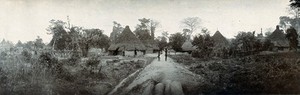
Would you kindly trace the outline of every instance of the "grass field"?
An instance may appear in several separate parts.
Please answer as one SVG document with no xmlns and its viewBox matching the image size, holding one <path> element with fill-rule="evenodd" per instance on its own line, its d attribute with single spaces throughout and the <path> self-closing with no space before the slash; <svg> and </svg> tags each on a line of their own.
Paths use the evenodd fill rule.
<svg viewBox="0 0 300 95">
<path fill-rule="evenodd" d="M 300 81 L 297 80 L 300 78 L 300 53 L 287 52 L 285 53 L 276 53 L 260 55 L 253 55 L 239 58 L 221 59 L 210 60 L 204 61 L 203 59 L 193 58 L 187 55 L 172 55 L 171 57 L 179 63 L 187 68 L 193 72 L 198 74 L 204 76 L 207 84 L 203 87 L 199 87 L 199 92 L 196 93 L 215 94 L 263 94 L 261 93 L 270 94 L 300 94 Z"/>
</svg>

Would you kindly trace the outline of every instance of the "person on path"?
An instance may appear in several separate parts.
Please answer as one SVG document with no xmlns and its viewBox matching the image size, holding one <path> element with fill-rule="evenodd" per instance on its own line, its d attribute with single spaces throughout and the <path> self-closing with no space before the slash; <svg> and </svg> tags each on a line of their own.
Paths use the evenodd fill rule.
<svg viewBox="0 0 300 95">
<path fill-rule="evenodd" d="M 137 55 L 137 49 L 135 47 L 134 53 L 134 57 L 138 56 Z"/>
<path fill-rule="evenodd" d="M 160 51 L 158 51 L 158 61 L 160 61 Z"/>
<path fill-rule="evenodd" d="M 165 61 L 167 61 L 167 48 L 165 48 Z"/>
</svg>

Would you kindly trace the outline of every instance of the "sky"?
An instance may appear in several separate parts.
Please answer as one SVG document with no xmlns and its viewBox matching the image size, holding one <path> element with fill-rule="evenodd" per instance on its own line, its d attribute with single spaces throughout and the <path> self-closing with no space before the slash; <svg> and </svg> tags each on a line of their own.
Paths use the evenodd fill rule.
<svg viewBox="0 0 300 95">
<path fill-rule="evenodd" d="M 161 31 L 167 31 L 170 33 L 182 32 L 183 27 L 181 22 L 184 18 L 191 17 L 199 17 L 201 20 L 201 27 L 205 27 L 209 30 L 211 34 L 218 30 L 227 38 L 233 38 L 240 31 L 255 31 L 260 32 L 262 27 L 263 32 L 270 27 L 274 29 L 276 25 L 278 25 L 280 16 L 288 15 L 287 11 L 289 0 L 0 0 L 0 39 L 6 39 L 16 43 L 19 39 L 23 42 L 34 40 L 39 36 L 47 43 L 51 41 L 52 35 L 46 34 L 49 33 L 46 29 L 49 25 L 51 19 L 67 21 L 67 16 L 69 16 L 70 22 L 72 25 L 81 26 L 85 28 L 98 28 L 104 30 L 104 34 L 109 35 L 112 31 L 113 21 L 116 21 L 124 27 L 128 24 L 132 32 L 139 23 L 138 19 L 143 18 L 149 18 L 160 22 L 160 24 L 156 31 L 156 36 L 161 35 Z M 199 28 L 194 34 L 201 33 Z"/>
</svg>

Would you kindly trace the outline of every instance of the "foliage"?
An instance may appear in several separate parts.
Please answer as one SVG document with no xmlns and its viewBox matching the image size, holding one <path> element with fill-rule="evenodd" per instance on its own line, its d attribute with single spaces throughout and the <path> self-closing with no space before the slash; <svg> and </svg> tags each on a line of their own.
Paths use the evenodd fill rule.
<svg viewBox="0 0 300 95">
<path fill-rule="evenodd" d="M 154 35 L 156 28 L 159 24 L 160 23 L 151 19 L 143 18 L 142 19 L 138 19 L 140 22 L 141 23 L 137 25 L 135 30 L 134 32 L 140 40 L 144 41 L 147 40 L 154 40 Z"/>
<path fill-rule="evenodd" d="M 297 50 L 298 44 L 298 35 L 297 30 L 292 27 L 291 27 L 288 29 L 287 29 L 286 33 L 287 31 L 286 38 L 289 40 L 290 44 L 290 51 L 292 49 Z"/>
<path fill-rule="evenodd" d="M 235 36 L 235 38 L 232 42 L 232 47 L 231 45 L 232 50 L 236 51 L 235 53 L 246 55 L 251 54 L 256 52 L 261 51 L 262 46 L 261 41 L 257 39 L 254 35 L 255 32 L 239 32 L 237 36 Z"/>
<path fill-rule="evenodd" d="M 171 47 L 176 51 L 182 51 L 182 48 L 181 47 L 186 39 L 183 35 L 184 34 L 182 34 L 178 32 L 179 33 L 171 34 L 171 35 L 169 39 L 170 41 L 169 42 Z"/>
<path fill-rule="evenodd" d="M 185 35 L 189 35 L 190 38 L 191 36 L 191 34 L 197 30 L 199 27 L 200 29 L 200 18 L 198 17 L 189 17 L 187 18 L 186 18 L 182 21 L 183 27 L 186 27 L 182 30 L 187 34 Z M 188 39 L 190 39 L 189 37 Z"/>
<path fill-rule="evenodd" d="M 82 27 L 74 26 L 70 27 L 66 27 L 66 22 L 64 22 L 60 20 L 51 20 L 50 23 L 49 27 L 46 29 L 51 32 L 48 34 L 53 34 L 53 37 L 49 45 L 53 47 L 54 50 L 73 50 L 77 51 L 81 50 L 83 54 L 81 55 L 86 56 L 87 56 L 88 50 L 91 48 L 102 48 L 107 49 L 109 46 L 110 40 L 108 36 L 104 34 L 103 35 L 103 30 L 97 29 L 83 29 Z"/>
<path fill-rule="evenodd" d="M 289 3 L 290 1 L 290 5 L 289 5 L 291 9 L 291 11 L 290 9 L 291 13 L 293 13 L 297 19 L 299 16 L 299 12 L 300 4 L 300 0 L 290 0 Z"/>
<path fill-rule="evenodd" d="M 297 25 L 300 20 L 300 18 L 295 18 L 286 16 L 282 16 L 278 19 L 280 19 L 280 22 L 279 23 L 282 28 L 288 28 L 288 26 L 295 27 L 295 28 L 299 28 L 298 25 Z"/>
<path fill-rule="evenodd" d="M 45 67 L 49 68 L 53 68 L 56 64 L 57 66 L 58 61 L 51 53 L 47 52 L 43 52 L 43 54 L 42 52 L 38 59 L 38 64 L 40 64 Z"/>
<path fill-rule="evenodd" d="M 42 38 L 40 38 L 39 35 L 35 41 L 34 40 L 34 45 L 35 49 L 40 49 L 44 48 L 45 44 L 43 42 Z"/>
<path fill-rule="evenodd" d="M 168 45 L 167 40 L 167 38 L 163 36 L 159 36 L 156 40 L 156 41 L 158 44 L 159 49 L 162 50 L 164 49 L 162 48 L 164 48 Z"/>
<path fill-rule="evenodd" d="M 104 34 L 103 35 L 103 30 L 97 29 L 85 29 L 81 39 L 80 40 L 80 44 L 83 55 L 84 56 L 86 57 L 90 48 L 103 48 L 108 49 L 110 41 L 108 36 Z"/>
<path fill-rule="evenodd" d="M 279 53 L 277 54 L 258 55 L 229 59 L 203 61 L 196 59 L 192 59 L 187 56 L 177 55 L 169 56 L 171 57 L 181 64 L 185 65 L 190 68 L 191 71 L 198 74 L 203 76 L 206 81 L 204 86 L 199 87 L 199 93 L 206 94 L 267 94 L 296 94 L 300 93 L 299 91 L 300 87 L 299 86 L 300 82 L 298 81 L 299 75 L 300 66 L 298 63 L 300 62 L 298 59 L 299 53 Z"/>
<path fill-rule="evenodd" d="M 27 50 L 23 50 L 21 53 L 22 57 L 25 62 L 29 63 L 32 57 L 32 54 Z"/>
<path fill-rule="evenodd" d="M 204 34 L 203 35 L 199 34 L 196 36 L 195 36 L 193 41 L 192 44 L 197 47 L 197 51 L 194 51 L 192 54 L 193 57 L 203 58 L 206 57 L 210 57 L 211 54 L 213 50 L 214 44 L 214 42 L 206 29 L 202 30 Z"/>
<path fill-rule="evenodd" d="M 112 43 L 114 43 L 118 40 L 117 39 L 121 33 L 124 29 L 121 25 L 121 24 L 115 21 L 113 21 L 113 29 L 110 35 L 110 39 Z"/>
<path fill-rule="evenodd" d="M 21 41 L 19 40 L 15 46 L 18 47 L 23 47 L 23 45 Z"/>
<path fill-rule="evenodd" d="M 70 34 L 69 36 L 66 28 L 66 22 L 64 22 L 60 20 L 51 20 L 50 23 L 49 27 L 47 29 L 50 33 L 48 34 L 53 34 L 52 40 L 50 41 L 49 45 L 53 47 L 56 50 L 63 50 L 68 49 L 68 44 L 66 43 L 71 43 L 71 41 Z"/>
</svg>

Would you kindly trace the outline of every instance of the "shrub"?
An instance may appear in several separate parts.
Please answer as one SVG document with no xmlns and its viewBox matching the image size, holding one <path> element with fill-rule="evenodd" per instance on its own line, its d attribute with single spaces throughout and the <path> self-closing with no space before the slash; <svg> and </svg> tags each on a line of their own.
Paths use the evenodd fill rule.
<svg viewBox="0 0 300 95">
<path fill-rule="evenodd" d="M 21 52 L 22 58 L 25 62 L 30 62 L 32 56 L 33 55 L 26 50 L 24 50 Z"/>
<path fill-rule="evenodd" d="M 88 59 L 86 63 L 86 66 L 89 67 L 96 67 L 100 62 L 100 60 L 96 57 L 92 57 Z"/>
<path fill-rule="evenodd" d="M 58 59 L 54 57 L 51 53 L 47 52 L 42 52 L 38 59 L 38 64 L 39 64 L 43 66 L 49 68 L 47 69 L 52 69 L 57 67 L 61 65 L 58 64 Z"/>
<path fill-rule="evenodd" d="M 68 63 L 71 65 L 74 65 L 80 61 L 80 56 L 78 52 L 73 52 L 71 56 L 71 58 L 70 58 Z"/>
</svg>

